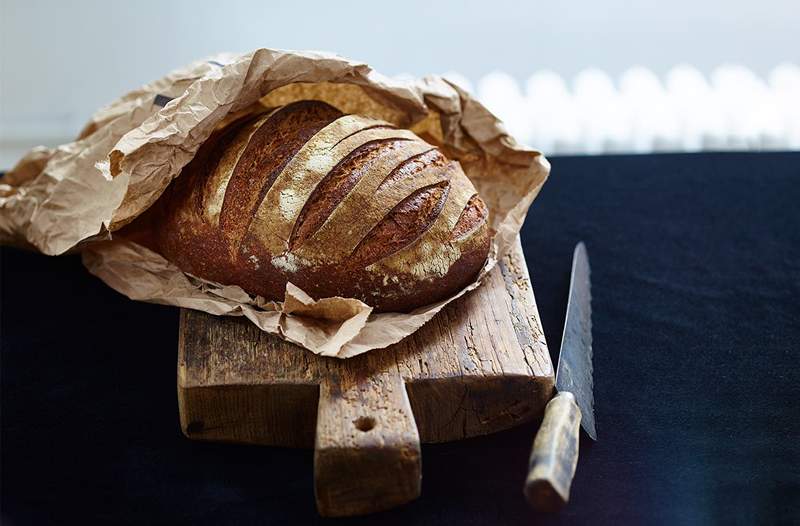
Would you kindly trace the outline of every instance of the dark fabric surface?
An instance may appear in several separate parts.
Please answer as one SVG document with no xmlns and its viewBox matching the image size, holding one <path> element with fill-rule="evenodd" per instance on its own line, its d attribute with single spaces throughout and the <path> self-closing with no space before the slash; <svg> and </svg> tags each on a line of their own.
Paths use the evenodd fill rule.
<svg viewBox="0 0 800 526">
<path fill-rule="evenodd" d="M 552 176 L 533 207 L 522 234 L 550 350 L 556 358 L 561 335 L 573 245 L 581 238 L 587 242 L 593 270 L 596 419 L 600 441 L 583 445 L 570 505 L 556 517 L 529 512 L 520 491 L 536 423 L 487 437 L 423 447 L 423 494 L 419 500 L 389 512 L 350 521 L 325 521 L 316 515 L 312 491 L 312 451 L 197 443 L 184 439 L 179 430 L 175 390 L 177 309 L 132 302 L 116 294 L 86 272 L 75 257 L 52 258 L 2 249 L 2 524 L 110 523 L 115 524 L 298 524 L 336 522 L 396 524 L 590 524 L 763 523 L 800 521 L 800 154 L 703 154 L 554 158 Z"/>
</svg>

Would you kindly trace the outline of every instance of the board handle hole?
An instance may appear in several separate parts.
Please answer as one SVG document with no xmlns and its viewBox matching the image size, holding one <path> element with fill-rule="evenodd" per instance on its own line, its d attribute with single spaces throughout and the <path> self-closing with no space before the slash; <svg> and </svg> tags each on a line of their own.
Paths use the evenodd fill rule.
<svg viewBox="0 0 800 526">
<path fill-rule="evenodd" d="M 375 419 L 371 417 L 367 416 L 362 416 L 354 421 L 355 427 L 359 430 L 363 432 L 367 432 L 371 430 L 375 427 Z"/>
</svg>

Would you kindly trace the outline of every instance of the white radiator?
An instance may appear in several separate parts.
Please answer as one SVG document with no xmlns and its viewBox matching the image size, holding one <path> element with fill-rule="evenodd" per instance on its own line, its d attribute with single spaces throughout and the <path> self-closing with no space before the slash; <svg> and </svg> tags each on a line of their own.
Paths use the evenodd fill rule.
<svg viewBox="0 0 800 526">
<path fill-rule="evenodd" d="M 479 79 L 476 90 L 470 81 L 458 73 L 445 73 L 445 77 L 478 96 L 483 103 L 506 123 L 509 132 L 521 141 L 548 154 L 560 154 L 722 150 L 800 150 L 800 66 L 787 63 L 774 68 L 766 78 L 761 78 L 745 67 L 733 65 L 718 67 L 707 77 L 691 66 L 676 66 L 662 79 L 646 68 L 631 68 L 616 79 L 599 69 L 587 69 L 579 73 L 571 83 L 552 71 L 540 71 L 532 74 L 522 86 L 509 75 L 497 71 Z"/>
</svg>

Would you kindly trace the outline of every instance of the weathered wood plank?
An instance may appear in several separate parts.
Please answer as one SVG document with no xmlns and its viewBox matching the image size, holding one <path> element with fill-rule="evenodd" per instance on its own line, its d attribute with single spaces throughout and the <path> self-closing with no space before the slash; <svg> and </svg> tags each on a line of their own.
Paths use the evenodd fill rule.
<svg viewBox="0 0 800 526">
<path fill-rule="evenodd" d="M 179 403 L 183 432 L 192 439 L 289 446 L 312 446 L 316 438 L 317 494 L 320 511 L 329 515 L 365 513 L 413 499 L 419 492 L 419 442 L 440 442 L 499 431 L 540 416 L 553 391 L 553 371 L 520 243 L 491 273 L 481 287 L 446 307 L 419 331 L 393 346 L 346 360 L 320 357 L 261 331 L 243 319 L 216 317 L 193 311 L 181 311 L 178 381 Z M 328 476 L 334 471 L 341 471 L 344 462 L 347 466 L 348 480 Z M 377 461 L 385 468 L 374 469 Z"/>
</svg>

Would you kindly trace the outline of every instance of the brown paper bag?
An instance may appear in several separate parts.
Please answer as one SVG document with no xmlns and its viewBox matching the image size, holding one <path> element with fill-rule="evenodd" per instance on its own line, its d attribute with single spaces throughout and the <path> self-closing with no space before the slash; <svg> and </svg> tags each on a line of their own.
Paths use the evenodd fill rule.
<svg viewBox="0 0 800 526">
<path fill-rule="evenodd" d="M 542 154 L 519 145 L 507 134 L 499 120 L 466 93 L 439 77 L 429 77 L 413 82 L 394 80 L 376 73 L 369 66 L 329 54 L 261 49 L 242 55 L 225 54 L 196 63 L 131 92 L 96 113 L 75 141 L 55 148 L 34 148 L 0 182 L 0 242 L 32 248 L 50 256 L 80 250 L 87 268 L 114 289 L 133 299 L 192 308 L 218 315 L 244 315 L 265 332 L 273 333 L 319 354 L 344 358 L 391 345 L 417 330 L 446 304 L 473 289 L 509 248 L 520 229 L 528 209 L 548 175 L 549 164 Z M 475 281 L 449 299 L 408 313 L 372 313 L 369 306 L 354 298 L 313 299 L 289 283 L 284 302 L 269 302 L 249 295 L 239 287 L 213 283 L 184 273 L 157 253 L 115 232 L 136 219 L 160 196 L 214 129 L 237 115 L 262 105 L 273 106 L 303 99 L 322 99 L 343 111 L 380 119 L 412 130 L 459 162 L 490 209 L 490 224 L 494 232 L 489 259 Z"/>
</svg>

